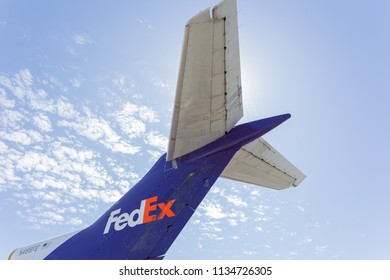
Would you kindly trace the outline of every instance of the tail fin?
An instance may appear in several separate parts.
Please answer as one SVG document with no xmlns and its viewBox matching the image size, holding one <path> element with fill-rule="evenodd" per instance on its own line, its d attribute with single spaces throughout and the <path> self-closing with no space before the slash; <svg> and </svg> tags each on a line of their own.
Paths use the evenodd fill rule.
<svg viewBox="0 0 390 280">
<path fill-rule="evenodd" d="M 186 26 L 176 94 L 167 157 L 168 161 L 180 157 L 208 144 L 230 131 L 243 115 L 241 91 L 241 80 L 236 0 L 227 0 L 214 7 L 210 17 L 210 9 L 205 10 L 189 20 Z"/>
</svg>

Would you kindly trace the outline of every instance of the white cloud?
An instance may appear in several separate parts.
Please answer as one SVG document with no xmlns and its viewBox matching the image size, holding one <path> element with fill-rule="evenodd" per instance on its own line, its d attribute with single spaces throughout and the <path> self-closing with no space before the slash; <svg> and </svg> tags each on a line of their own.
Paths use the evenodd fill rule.
<svg viewBox="0 0 390 280">
<path fill-rule="evenodd" d="M 56 106 L 55 101 L 51 99 L 47 99 L 47 94 L 44 90 L 40 89 L 35 91 L 29 90 L 28 92 L 28 96 L 29 106 L 33 109 L 42 111 L 46 112 L 55 113 L 56 111 Z"/>
<path fill-rule="evenodd" d="M 112 203 L 118 201 L 123 195 L 124 194 L 118 191 L 119 190 L 105 189 L 107 190 L 102 190 L 99 192 L 101 200 L 107 203 Z"/>
<path fill-rule="evenodd" d="M 19 71 L 20 72 L 15 75 L 15 81 L 19 86 L 23 87 L 26 85 L 31 86 L 33 83 L 33 77 L 29 69 L 26 69 Z"/>
<path fill-rule="evenodd" d="M 17 212 L 17 215 L 24 220 L 32 223 L 35 229 L 40 229 L 46 225 L 53 225 L 57 224 L 62 225 L 67 225 L 78 226 L 84 224 L 81 218 L 68 215 L 69 212 L 74 214 L 78 211 L 71 211 L 68 209 L 77 208 L 71 207 L 60 207 L 55 205 L 50 197 L 51 194 L 45 196 L 41 192 L 35 195 L 40 199 L 38 195 L 44 196 L 45 200 L 38 206 L 32 208 L 24 213 L 20 211 Z"/>
<path fill-rule="evenodd" d="M 158 122 L 160 121 L 157 114 L 154 110 L 149 107 L 145 106 L 139 106 L 138 109 L 139 117 L 143 120 L 152 123 Z"/>
<path fill-rule="evenodd" d="M 17 111 L 11 110 L 3 110 L 5 111 L 0 111 L 0 123 L 3 127 L 4 130 L 11 129 L 15 130 L 20 129 L 21 123 L 26 117 L 21 113 Z"/>
<path fill-rule="evenodd" d="M 42 170 L 40 167 L 40 165 L 44 166 L 48 166 L 50 164 L 48 156 L 34 152 L 30 151 L 25 154 L 21 157 L 15 162 L 16 168 L 16 169 L 21 171 L 24 172 L 29 172 L 34 169 L 45 171 L 49 170 L 46 168 Z"/>
<path fill-rule="evenodd" d="M 14 165 L 17 171 L 27 173 L 24 176 L 24 183 L 31 188 L 42 192 L 34 192 L 34 197 L 39 199 L 55 201 L 57 203 L 62 203 L 80 198 L 77 191 L 83 181 L 86 189 L 85 192 L 89 194 L 93 194 L 91 198 L 103 201 L 111 201 L 116 194 L 108 193 L 113 190 L 109 190 L 99 196 L 96 190 L 91 190 L 91 188 L 98 188 L 107 186 L 107 184 L 112 183 L 112 179 L 107 172 L 95 159 L 97 155 L 93 152 L 88 150 L 78 150 L 64 146 L 58 142 L 48 146 L 49 152 L 52 156 L 34 151 L 30 151 L 21 155 L 14 160 Z M 48 191 L 52 189 L 56 189 L 62 191 L 68 191 L 65 193 Z"/>
<path fill-rule="evenodd" d="M 22 153 L 8 147 L 6 151 L 1 151 L 0 154 L 0 190 L 2 189 L 4 190 L 10 188 L 15 192 L 20 189 L 20 185 L 17 183 L 21 181 L 21 178 L 18 176 L 16 174 L 14 163 L 22 154 Z M 6 144 L 2 143 L 2 150 Z"/>
<path fill-rule="evenodd" d="M 61 222 L 65 220 L 65 218 L 63 216 L 53 212 L 46 211 L 46 212 L 41 213 L 41 216 L 45 218 L 53 221 L 53 220 L 57 222 Z"/>
<path fill-rule="evenodd" d="M 71 213 L 76 213 L 77 212 L 77 208 L 75 207 L 69 207 L 68 206 L 67 211 Z"/>
<path fill-rule="evenodd" d="M 137 147 L 125 142 L 126 141 L 119 141 L 121 142 L 109 143 L 111 142 L 106 143 L 106 147 L 110 148 L 113 152 L 118 152 L 126 154 L 136 154 L 140 152 L 141 148 L 139 147 Z"/>
<path fill-rule="evenodd" d="M 225 197 L 229 203 L 237 207 L 247 207 L 248 205 L 248 203 L 242 200 L 239 196 L 235 195 L 228 195 Z"/>
<path fill-rule="evenodd" d="M 44 140 L 42 135 L 37 131 L 33 130 L 28 130 L 26 131 L 30 138 L 32 139 L 33 143 L 40 142 Z"/>
<path fill-rule="evenodd" d="M 93 42 L 92 38 L 89 35 L 85 34 L 74 34 L 72 38 L 75 44 L 82 45 L 94 43 Z"/>
<path fill-rule="evenodd" d="M 122 110 L 123 111 L 121 111 L 117 113 L 125 116 L 131 116 L 135 114 L 138 110 L 138 107 L 136 105 L 129 102 L 127 102 L 124 106 Z"/>
<path fill-rule="evenodd" d="M 12 82 L 11 81 L 8 77 L 4 75 L 0 75 L 0 85 L 7 89 L 8 90 L 12 90 L 13 88 Z"/>
<path fill-rule="evenodd" d="M 266 214 L 270 209 L 271 208 L 267 205 L 259 204 L 261 205 L 257 205 L 253 207 L 253 212 L 255 212 L 257 214 L 262 216 Z"/>
<path fill-rule="evenodd" d="M 63 201 L 60 196 L 57 192 L 49 191 L 37 190 L 39 191 L 33 191 L 32 193 L 32 197 L 36 199 L 55 202 L 58 203 L 56 204 L 63 203 Z"/>
<path fill-rule="evenodd" d="M 31 144 L 32 143 L 32 139 L 24 132 L 20 131 L 15 131 L 8 133 L 1 131 L 0 132 L 0 138 L 4 138 L 3 139 L 8 141 L 13 142 L 26 146 Z"/>
<path fill-rule="evenodd" d="M 18 99 L 23 101 L 25 97 L 27 94 L 31 94 L 32 76 L 29 70 L 25 69 L 20 71 L 16 74 L 14 76 L 12 80 L 5 76 L 1 77 L 0 81 L 2 86 L 11 91 L 14 96 Z"/>
<path fill-rule="evenodd" d="M 301 241 L 297 244 L 302 245 L 307 245 L 313 242 L 313 239 L 311 237 L 305 236 L 302 241 Z"/>
<path fill-rule="evenodd" d="M 151 131 L 146 135 L 145 140 L 146 143 L 162 151 L 166 151 L 168 144 L 168 138 L 165 136 L 155 131 Z"/>
<path fill-rule="evenodd" d="M 223 237 L 216 235 L 218 234 L 212 233 L 202 233 L 202 237 L 203 236 L 207 238 L 212 240 L 219 241 L 224 239 Z"/>
<path fill-rule="evenodd" d="M 257 255 L 257 252 L 255 251 L 250 250 L 242 252 L 246 255 L 253 256 Z"/>
<path fill-rule="evenodd" d="M 214 194 L 218 194 L 221 193 L 222 189 L 218 186 L 217 185 L 213 185 L 213 186 L 210 191 L 210 193 Z"/>
<path fill-rule="evenodd" d="M 58 89 L 62 91 L 62 92 L 66 92 L 68 91 L 68 87 L 62 83 L 62 81 L 57 78 L 56 77 L 51 75 L 47 75 L 46 79 L 41 80 L 39 79 L 37 80 L 46 86 L 53 90 L 57 90 Z"/>
<path fill-rule="evenodd" d="M 31 87 L 33 83 L 33 79 L 32 75 L 28 69 L 24 69 L 15 74 L 13 78 L 11 79 L 5 76 L 1 75 L 0 78 L 0 85 L 11 92 L 18 99 L 23 101 L 27 95 L 32 97 L 32 91 Z M 4 89 L 1 91 L 4 93 Z"/>
<path fill-rule="evenodd" d="M 74 87 L 79 88 L 81 87 L 81 81 L 82 83 L 81 79 L 77 78 L 74 78 L 70 79 L 70 82 Z"/>
<path fill-rule="evenodd" d="M 70 103 L 63 98 L 59 98 L 57 102 L 57 111 L 59 116 L 63 118 L 70 119 L 75 118 L 79 116 L 78 112 L 75 110 L 73 104 Z"/>
<path fill-rule="evenodd" d="M 131 116 L 118 115 L 116 120 L 117 120 L 122 131 L 122 132 L 126 133 L 127 137 L 131 139 L 133 138 L 140 137 L 146 131 L 146 127 L 145 123 Z"/>
<path fill-rule="evenodd" d="M 257 198 L 261 196 L 261 195 L 260 191 L 256 190 L 252 190 L 250 194 L 251 195 L 251 199 L 254 200 L 258 199 Z"/>
<path fill-rule="evenodd" d="M 39 114 L 33 117 L 33 121 L 34 125 L 36 125 L 41 131 L 46 132 L 52 131 L 52 128 L 51 123 L 49 117 L 43 114 Z"/>
<path fill-rule="evenodd" d="M 319 253 L 323 253 L 327 251 L 328 247 L 327 245 L 317 245 L 315 248 L 316 252 Z"/>
<path fill-rule="evenodd" d="M 58 180 L 53 177 L 48 176 L 44 178 L 41 183 L 43 189 L 50 188 L 58 189 L 62 190 L 66 190 L 68 188 L 66 183 L 63 181 Z"/>
<path fill-rule="evenodd" d="M 80 149 L 76 150 L 75 148 L 67 146 L 62 143 L 57 141 L 52 144 L 53 150 L 52 148 L 52 153 L 56 159 L 58 159 L 61 163 L 61 161 L 65 161 L 68 159 L 74 162 L 74 161 L 83 162 L 87 162 L 92 159 L 99 156 L 98 155 L 97 153 L 91 150 L 85 149 Z"/>
<path fill-rule="evenodd" d="M 115 87 L 116 87 L 123 93 L 128 93 L 131 89 L 135 88 L 135 83 L 132 78 L 126 75 L 120 74 L 117 77 L 112 80 L 113 83 Z"/>
<path fill-rule="evenodd" d="M 128 102 L 123 106 L 123 109 L 119 111 L 112 114 L 121 129 L 130 139 L 142 136 L 146 130 L 146 122 L 151 123 L 160 122 L 156 112 L 152 109 L 146 106 L 141 106 Z"/>
<path fill-rule="evenodd" d="M 151 123 L 160 121 L 156 112 L 151 108 L 147 106 L 142 105 L 138 105 L 128 102 L 124 105 L 124 106 L 122 110 L 117 113 L 118 115 L 123 116 L 132 116 L 137 115 L 144 121 L 150 122 Z"/>
<path fill-rule="evenodd" d="M 15 100 L 11 99 L 7 99 L 7 95 L 4 89 L 2 88 L 0 88 L 0 106 L 2 106 L 6 108 L 13 108 L 15 105 Z"/>
<path fill-rule="evenodd" d="M 151 155 L 151 157 L 149 161 L 150 162 L 155 162 L 161 157 L 162 153 L 161 151 L 149 150 L 146 151 Z"/>
<path fill-rule="evenodd" d="M 9 194 L 21 208 L 20 214 L 28 222 L 39 228 L 47 224 L 68 224 L 74 226 L 82 225 L 85 214 L 97 211 L 100 203 L 111 203 L 117 201 L 140 177 L 127 162 L 104 158 L 95 148 L 95 142 L 114 153 L 135 154 L 140 152 L 141 148 L 127 141 L 136 137 L 143 137 L 134 141 L 146 141 L 155 148 L 162 149 L 165 137 L 155 131 L 147 132 L 147 124 L 160 121 L 157 114 L 151 107 L 126 102 L 119 111 L 105 114 L 92 112 L 87 106 L 79 105 L 62 96 L 61 92 L 68 88 L 70 81 L 66 85 L 59 80 L 46 75 L 46 79 L 34 78 L 29 70 L 25 69 L 13 75 L 0 75 L 0 112 L 0 192 L 12 190 Z M 131 83 L 130 79 L 124 83 Z"/>
<path fill-rule="evenodd" d="M 66 225 L 67 224 L 74 226 L 78 226 L 83 224 L 83 223 L 82 219 L 81 219 L 77 217 L 72 217 L 74 218 L 70 218 L 66 221 Z"/>
<path fill-rule="evenodd" d="M 0 142 L 0 153 L 6 153 L 8 150 L 8 146 L 4 143 L 1 141 Z"/>
<path fill-rule="evenodd" d="M 153 82 L 154 86 L 161 88 L 170 90 L 171 88 L 170 84 L 167 82 L 165 82 L 159 79 L 157 79 Z"/>
<path fill-rule="evenodd" d="M 108 149 L 112 150 L 114 152 L 118 152 L 128 154 L 135 154 L 139 152 L 140 148 L 132 145 L 122 140 L 120 136 L 115 132 L 107 121 L 102 118 L 97 117 L 90 112 L 88 108 L 84 108 L 85 113 L 86 115 L 81 117 L 77 120 L 70 122 L 72 121 L 63 120 L 58 122 L 59 126 L 72 128 L 80 135 L 85 137 L 92 141 L 96 141 L 104 145 Z"/>
<path fill-rule="evenodd" d="M 226 218 L 227 216 L 224 211 L 221 204 L 220 204 L 216 201 L 206 201 L 199 206 L 202 211 L 203 209 L 205 215 L 208 217 L 212 219 L 219 219 Z"/>
</svg>

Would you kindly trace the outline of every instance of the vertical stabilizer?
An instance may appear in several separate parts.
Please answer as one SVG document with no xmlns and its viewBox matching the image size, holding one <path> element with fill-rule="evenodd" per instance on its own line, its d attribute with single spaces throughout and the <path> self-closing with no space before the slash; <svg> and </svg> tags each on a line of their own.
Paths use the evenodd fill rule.
<svg viewBox="0 0 390 280">
<path fill-rule="evenodd" d="M 204 146 L 222 136 L 233 128 L 243 114 L 241 92 L 240 60 L 239 55 L 236 0 L 227 0 L 212 8 L 212 18 L 208 8 L 189 20 L 186 26 L 174 107 L 167 157 L 168 161 L 185 155 Z"/>
</svg>

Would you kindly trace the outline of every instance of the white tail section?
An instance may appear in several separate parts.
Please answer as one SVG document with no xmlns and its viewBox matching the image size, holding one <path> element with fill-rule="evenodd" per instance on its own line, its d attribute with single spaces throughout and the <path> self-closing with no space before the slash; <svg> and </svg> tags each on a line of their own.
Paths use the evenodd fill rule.
<svg viewBox="0 0 390 280">
<path fill-rule="evenodd" d="M 15 249 L 10 255 L 8 259 L 11 260 L 31 260 L 33 259 L 38 260 L 42 260 L 46 257 L 57 248 L 65 242 L 75 235 L 81 231 L 77 231 L 69 233 L 56 237 L 50 239 L 25 246 L 24 247 Z"/>
<path fill-rule="evenodd" d="M 279 190 L 292 186 L 298 186 L 303 181 L 306 176 L 268 143 L 264 139 L 260 138 L 242 147 L 235 155 L 229 163 L 221 175 L 221 177 L 248 183 Z"/>
<path fill-rule="evenodd" d="M 211 18 L 209 8 L 189 20 L 186 26 L 174 108 L 167 157 L 168 161 L 180 157 L 204 146 L 220 137 L 230 130 L 238 121 L 243 116 L 242 103 L 240 67 L 236 0 L 227 0 L 213 8 Z"/>
</svg>

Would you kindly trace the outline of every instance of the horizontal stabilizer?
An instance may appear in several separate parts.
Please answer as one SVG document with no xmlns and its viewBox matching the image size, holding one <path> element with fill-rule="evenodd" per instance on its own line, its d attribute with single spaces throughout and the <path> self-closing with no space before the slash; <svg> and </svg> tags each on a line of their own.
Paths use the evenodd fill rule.
<svg viewBox="0 0 390 280">
<path fill-rule="evenodd" d="M 262 138 L 260 138 L 242 147 L 235 155 L 229 163 L 221 175 L 221 177 L 270 188 L 278 190 L 284 189 L 291 186 L 298 186 L 303 181 L 306 176 Z"/>
</svg>

